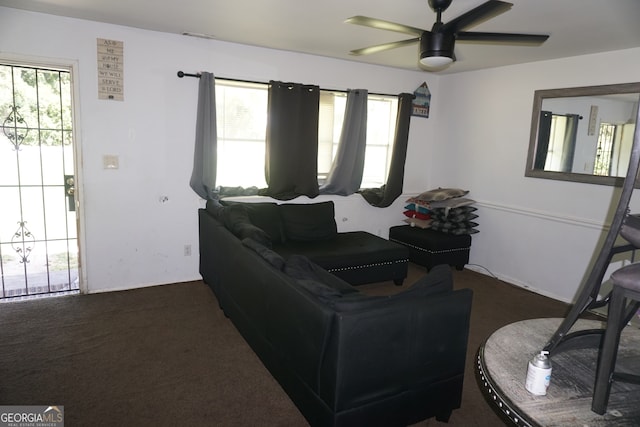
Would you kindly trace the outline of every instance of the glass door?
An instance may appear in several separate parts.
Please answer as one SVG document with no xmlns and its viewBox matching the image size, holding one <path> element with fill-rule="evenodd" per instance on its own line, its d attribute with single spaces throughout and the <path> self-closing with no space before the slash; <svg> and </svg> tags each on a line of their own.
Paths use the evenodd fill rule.
<svg viewBox="0 0 640 427">
<path fill-rule="evenodd" d="M 78 230 L 76 213 L 74 157 L 71 74 L 69 70 L 48 69 L 4 64 L 0 64 L 0 300 L 9 300 L 19 297 L 79 292 Z"/>
</svg>

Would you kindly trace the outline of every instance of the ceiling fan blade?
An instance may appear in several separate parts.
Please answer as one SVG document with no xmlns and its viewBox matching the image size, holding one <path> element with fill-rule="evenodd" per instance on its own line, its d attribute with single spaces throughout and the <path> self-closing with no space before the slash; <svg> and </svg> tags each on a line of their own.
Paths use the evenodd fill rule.
<svg viewBox="0 0 640 427">
<path fill-rule="evenodd" d="M 549 38 L 549 35 L 520 34 L 510 33 L 473 32 L 458 32 L 456 35 L 456 40 L 463 42 L 493 42 L 519 44 L 528 44 L 537 45 L 541 44 Z"/>
<path fill-rule="evenodd" d="M 417 36 L 419 37 L 425 30 L 405 25 L 392 22 L 364 16 L 354 16 L 343 21 L 346 23 L 370 27 L 384 30 L 397 32 Z"/>
<path fill-rule="evenodd" d="M 414 43 L 418 42 L 421 38 L 414 38 L 405 40 L 387 43 L 354 50 L 350 51 L 350 54 L 355 56 L 366 55 L 375 53 L 395 48 L 407 46 Z"/>
<path fill-rule="evenodd" d="M 444 31 L 450 31 L 457 32 L 479 24 L 484 21 L 494 17 L 507 11 L 514 5 L 512 3 L 496 0 L 489 0 L 481 5 L 465 13 L 442 25 L 441 29 Z"/>
</svg>

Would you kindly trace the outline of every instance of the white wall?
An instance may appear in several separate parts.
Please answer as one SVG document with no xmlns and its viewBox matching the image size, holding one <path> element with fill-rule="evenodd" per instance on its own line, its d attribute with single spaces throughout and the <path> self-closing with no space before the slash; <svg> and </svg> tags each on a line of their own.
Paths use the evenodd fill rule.
<svg viewBox="0 0 640 427">
<path fill-rule="evenodd" d="M 84 271 L 88 292 L 96 292 L 199 279 L 197 249 L 197 211 L 202 202 L 188 186 L 191 171 L 198 83 L 194 78 L 178 79 L 177 70 L 188 72 L 209 71 L 220 77 L 261 81 L 278 80 L 317 84 L 329 89 L 365 88 L 372 92 L 394 94 L 414 91 L 424 80 L 430 85 L 434 98 L 438 97 L 437 78 L 427 74 L 227 43 L 34 13 L 0 7 L 0 57 L 39 57 L 77 64 L 79 96 L 76 100 L 80 121 L 76 134 L 82 149 L 82 179 L 79 183 L 85 224 Z M 438 113 L 434 113 L 430 119 L 412 118 L 404 191 L 415 193 L 430 187 L 429 154 Z M 124 102 L 97 100 L 96 37 L 124 41 Z M 395 205 L 386 209 L 371 208 L 356 195 L 337 205 L 338 225 L 342 230 L 364 229 L 386 237 L 389 226 L 401 222 L 401 207 Z M 104 155 L 119 155 L 119 170 L 103 170 L 102 159 Z M 187 258 L 183 253 L 184 245 L 192 245 L 193 255 Z M 168 201 L 161 204 L 159 196 L 168 196 Z"/>
<path fill-rule="evenodd" d="M 617 203 L 618 192 L 611 187 L 524 177 L 534 90 L 640 81 L 640 49 L 615 52 L 441 76 L 285 52 L 0 8 L 0 55 L 15 54 L 67 60 L 78 63 L 80 129 L 76 129 L 82 146 L 84 219 L 86 224 L 85 267 L 89 292 L 96 292 L 197 279 L 197 209 L 202 203 L 188 187 L 192 161 L 197 83 L 196 79 L 177 79 L 176 72 L 210 71 L 221 77 L 265 81 L 270 79 L 318 84 L 323 88 L 342 89 L 361 87 L 380 93 L 411 92 L 425 80 L 433 93 L 430 119 L 412 118 L 405 178 L 405 194 L 412 194 L 438 186 L 467 188 L 479 203 L 479 234 L 474 234 L 470 260 L 506 280 L 564 301 L 571 301 L 582 282 Z M 96 37 L 124 41 L 125 102 L 97 100 Z M 388 209 L 371 208 L 354 195 L 335 206 L 340 230 L 363 229 L 385 236 L 389 226 L 400 222 L 401 199 Z M 102 155 L 113 154 L 120 156 L 120 170 L 103 170 Z M 183 245 L 192 244 L 194 256 L 184 257 Z M 169 197 L 168 203 L 159 203 L 160 195 Z"/>
<path fill-rule="evenodd" d="M 534 90 L 640 81 L 640 49 L 627 50 L 443 76 L 439 81 L 439 90 L 442 95 L 432 107 L 440 117 L 431 154 L 442 161 L 432 163 L 432 185 L 445 184 L 467 188 L 479 203 L 479 233 L 473 236 L 471 263 L 479 264 L 503 279 L 564 301 L 571 301 L 590 269 L 590 262 L 597 256 L 599 239 L 603 239 L 618 202 L 619 192 L 612 187 L 524 177 L 528 146 Z M 631 211 L 638 208 L 638 197 L 634 195 Z"/>
</svg>

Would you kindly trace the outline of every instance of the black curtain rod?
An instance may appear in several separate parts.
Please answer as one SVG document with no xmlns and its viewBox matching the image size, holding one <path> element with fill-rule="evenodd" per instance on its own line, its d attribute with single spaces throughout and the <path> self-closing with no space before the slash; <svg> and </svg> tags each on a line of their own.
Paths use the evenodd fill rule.
<svg viewBox="0 0 640 427">
<path fill-rule="evenodd" d="M 268 82 L 260 81 L 253 81 L 249 80 L 237 79 L 222 77 L 215 77 L 215 79 L 217 79 L 236 82 L 246 83 L 259 84 L 268 85 Z M 178 77 L 182 78 L 183 77 L 190 77 L 201 78 L 201 73 L 193 74 L 186 73 L 182 71 L 178 71 L 177 73 Z"/>
<path fill-rule="evenodd" d="M 221 77 L 215 77 L 222 80 L 251 83 L 258 84 L 268 84 L 268 83 L 256 81 L 243 80 Z M 194 74 L 186 73 L 182 71 L 178 71 L 176 75 L 180 78 L 187 77 L 201 78 L 201 74 L 200 73 Z"/>
<path fill-rule="evenodd" d="M 256 84 L 268 84 L 268 82 L 255 81 L 247 80 L 237 79 L 222 77 L 215 77 L 224 80 L 238 82 L 242 82 Z M 182 71 L 178 71 L 176 75 L 180 78 L 187 77 L 201 78 L 201 73 L 194 74 L 186 73 Z M 370 95 L 379 96 L 386 96 L 390 97 L 397 96 L 399 95 L 375 93 L 369 93 Z M 321 88 L 321 90 L 326 90 L 336 92 L 347 93 L 347 90 L 331 89 Z"/>
<path fill-rule="evenodd" d="M 199 78 L 202 76 L 199 74 L 194 74 L 184 73 L 183 71 L 179 71 L 178 70 L 177 75 L 179 78 L 188 77 L 194 77 Z"/>
<path fill-rule="evenodd" d="M 562 116 L 567 117 L 574 116 L 578 117 L 579 121 L 583 119 L 583 116 L 578 114 L 570 113 L 557 113 L 550 111 L 545 110 L 544 112 L 547 112 L 554 116 Z"/>
</svg>

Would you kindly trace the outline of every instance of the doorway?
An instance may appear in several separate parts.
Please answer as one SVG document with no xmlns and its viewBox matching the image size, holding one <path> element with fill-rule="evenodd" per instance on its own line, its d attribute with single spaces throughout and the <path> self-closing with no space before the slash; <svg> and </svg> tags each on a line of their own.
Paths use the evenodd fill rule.
<svg viewBox="0 0 640 427">
<path fill-rule="evenodd" d="M 79 225 L 79 207 L 76 191 L 76 156 L 74 143 L 72 81 L 71 68 L 28 66 L 2 62 L 0 68 L 0 301 L 74 293 L 80 293 Z"/>
</svg>

